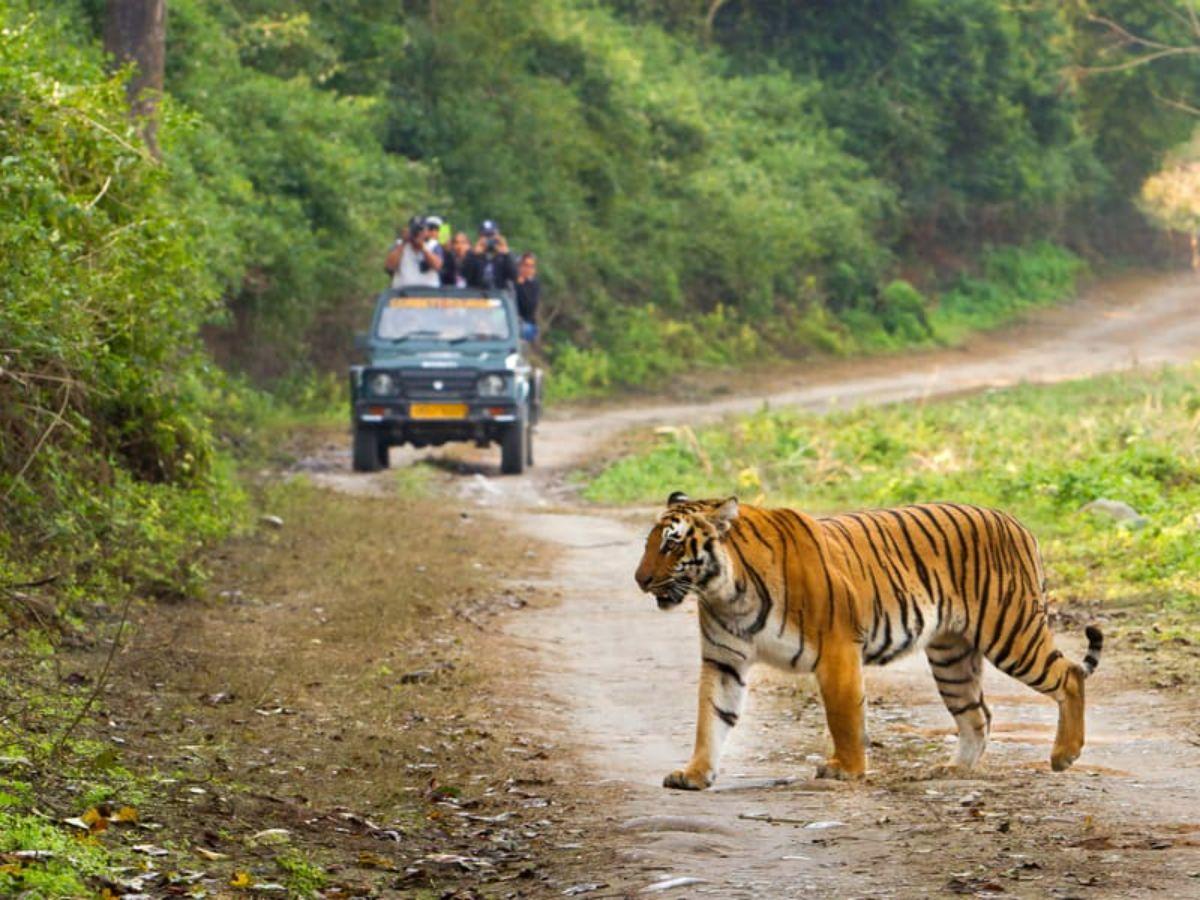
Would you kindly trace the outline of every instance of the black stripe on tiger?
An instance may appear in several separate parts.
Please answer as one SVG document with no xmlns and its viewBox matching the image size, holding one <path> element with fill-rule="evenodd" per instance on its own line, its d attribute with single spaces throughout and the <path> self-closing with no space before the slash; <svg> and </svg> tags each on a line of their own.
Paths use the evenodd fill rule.
<svg viewBox="0 0 1200 900">
<path fill-rule="evenodd" d="M 709 657 L 703 657 L 703 663 L 711 666 L 723 675 L 732 679 L 740 686 L 745 686 L 745 682 L 738 670 L 729 664 Z"/>
<path fill-rule="evenodd" d="M 729 727 L 733 727 L 737 724 L 739 717 L 737 713 L 723 709 L 713 702 L 712 706 L 718 717 Z"/>
<path fill-rule="evenodd" d="M 1088 650 L 1081 665 L 1086 676 L 1091 674 L 1098 666 L 1103 647 L 1103 635 L 1099 628 L 1090 625 L 1085 628 L 1085 634 L 1088 640 Z"/>
</svg>

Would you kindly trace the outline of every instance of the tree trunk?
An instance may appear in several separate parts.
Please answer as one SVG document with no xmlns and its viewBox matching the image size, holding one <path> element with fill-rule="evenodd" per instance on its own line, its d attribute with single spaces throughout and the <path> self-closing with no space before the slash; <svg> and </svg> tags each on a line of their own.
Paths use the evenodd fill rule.
<svg viewBox="0 0 1200 900">
<path fill-rule="evenodd" d="M 142 122 L 144 138 L 150 151 L 157 157 L 159 153 L 156 136 L 158 106 L 164 84 L 166 0 L 107 0 L 104 33 L 104 49 L 113 56 L 118 66 L 133 62 L 137 68 L 127 86 L 131 115 Z"/>
</svg>

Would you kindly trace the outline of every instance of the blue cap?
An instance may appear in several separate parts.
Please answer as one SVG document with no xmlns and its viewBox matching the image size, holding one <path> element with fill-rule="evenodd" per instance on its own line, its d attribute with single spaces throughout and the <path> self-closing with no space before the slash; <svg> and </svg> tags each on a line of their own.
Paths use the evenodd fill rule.
<svg viewBox="0 0 1200 900">
<path fill-rule="evenodd" d="M 482 222 L 479 228 L 479 234 L 486 236 L 490 236 L 495 235 L 498 231 L 498 227 L 494 220 L 487 219 Z"/>
</svg>

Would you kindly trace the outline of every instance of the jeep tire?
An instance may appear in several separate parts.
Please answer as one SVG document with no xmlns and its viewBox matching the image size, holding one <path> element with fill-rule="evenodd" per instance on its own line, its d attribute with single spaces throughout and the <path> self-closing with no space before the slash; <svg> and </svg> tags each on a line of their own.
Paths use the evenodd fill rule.
<svg viewBox="0 0 1200 900">
<path fill-rule="evenodd" d="M 517 421 L 509 425 L 502 436 L 501 447 L 501 474 L 522 474 L 526 467 L 530 450 L 530 429 L 524 416 L 520 416 Z"/>
<path fill-rule="evenodd" d="M 354 428 L 352 460 L 353 470 L 357 472 L 377 472 L 383 467 L 383 458 L 387 453 L 387 449 L 378 430 L 358 423 Z"/>
</svg>

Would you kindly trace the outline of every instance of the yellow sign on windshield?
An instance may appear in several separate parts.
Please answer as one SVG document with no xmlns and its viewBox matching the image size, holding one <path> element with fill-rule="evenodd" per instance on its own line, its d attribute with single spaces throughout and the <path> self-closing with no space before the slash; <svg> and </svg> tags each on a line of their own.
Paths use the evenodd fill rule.
<svg viewBox="0 0 1200 900">
<path fill-rule="evenodd" d="M 496 298 L 466 298 L 444 297 L 400 297 L 391 299 L 389 303 L 389 308 L 428 309 L 488 309 L 502 306 L 502 301 Z"/>
</svg>

